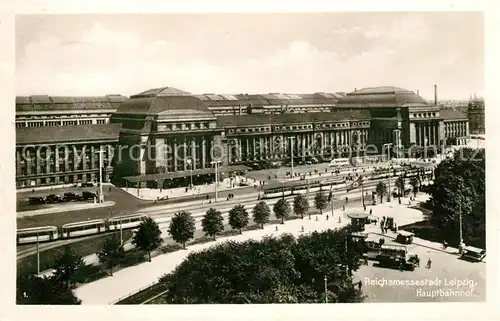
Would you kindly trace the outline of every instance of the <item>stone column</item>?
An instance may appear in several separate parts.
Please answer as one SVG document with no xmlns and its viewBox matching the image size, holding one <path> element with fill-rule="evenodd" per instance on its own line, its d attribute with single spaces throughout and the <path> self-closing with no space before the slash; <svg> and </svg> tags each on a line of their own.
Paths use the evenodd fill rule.
<svg viewBox="0 0 500 321">
<path fill-rule="evenodd" d="M 188 139 L 184 138 L 183 147 L 182 155 L 183 159 L 183 170 L 186 171 L 188 170 L 187 161 L 187 140 Z"/>
<path fill-rule="evenodd" d="M 98 166 L 96 166 L 95 161 L 95 156 L 100 157 L 96 154 L 95 147 L 92 143 L 92 145 L 90 145 L 90 169 L 94 170 L 95 169 L 97 168 L 98 170 Z"/>
<path fill-rule="evenodd" d="M 238 137 L 237 139 L 238 149 L 238 158 L 240 162 L 243 161 L 242 148 L 242 138 Z"/>
<path fill-rule="evenodd" d="M 87 145 L 83 145 L 82 147 L 82 151 L 81 156 L 82 154 L 82 159 L 83 165 L 82 163 L 83 169 L 83 170 L 87 170 L 88 168 L 87 159 L 88 151 L 88 147 Z"/>
<path fill-rule="evenodd" d="M 32 173 L 32 166 L 33 162 L 32 155 L 32 151 L 28 148 L 26 148 L 26 154 L 21 156 L 25 156 L 25 161 L 27 170 L 26 171 L 27 175 L 31 175 Z"/>
<path fill-rule="evenodd" d="M 21 153 L 19 149 L 16 149 L 16 176 L 20 176 L 21 174 L 21 162 L 22 158 L 21 157 Z M 26 167 L 28 165 L 26 161 L 25 163 Z"/>
<path fill-rule="evenodd" d="M 303 159 L 305 159 L 306 153 L 306 138 L 304 134 L 300 134 L 302 143 L 302 155 Z"/>
<path fill-rule="evenodd" d="M 194 138 L 191 141 L 191 151 L 192 165 L 192 169 L 195 170 L 196 170 L 196 163 L 198 156 L 197 158 L 196 151 L 196 142 Z"/>
<path fill-rule="evenodd" d="M 252 142 L 253 150 L 253 159 L 256 160 L 257 158 L 257 148 L 256 137 L 252 136 L 252 140 L 253 144 Z"/>
<path fill-rule="evenodd" d="M 202 157 L 201 161 L 202 165 L 202 169 L 205 169 L 206 167 L 206 140 L 204 136 L 202 138 L 202 147 L 201 149 Z"/>
<path fill-rule="evenodd" d="M 35 162 L 36 170 L 35 174 L 38 175 L 42 174 L 41 173 L 41 157 L 39 157 L 41 153 L 39 148 L 35 148 Z"/>
<path fill-rule="evenodd" d="M 174 171 L 174 172 L 178 171 L 178 163 L 177 165 L 178 157 L 178 149 L 177 138 L 174 138 L 174 152 L 173 161 L 174 167 L 173 165 Z"/>
<path fill-rule="evenodd" d="M 251 160 L 250 157 L 250 141 L 248 137 L 246 137 L 245 140 L 246 157 L 245 161 L 249 161 Z"/>
</svg>

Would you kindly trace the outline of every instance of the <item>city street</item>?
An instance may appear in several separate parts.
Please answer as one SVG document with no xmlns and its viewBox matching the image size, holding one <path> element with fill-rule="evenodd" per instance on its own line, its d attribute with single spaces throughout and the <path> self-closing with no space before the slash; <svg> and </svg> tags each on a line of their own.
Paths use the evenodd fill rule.
<svg viewBox="0 0 500 321">
<path fill-rule="evenodd" d="M 82 221 L 101 218 L 107 218 L 115 216 L 129 214 L 134 212 L 141 208 L 153 205 L 153 201 L 143 201 L 131 196 L 120 189 L 110 185 L 103 186 L 104 197 L 106 201 L 112 201 L 116 203 L 113 207 L 97 208 L 89 208 L 84 210 L 60 212 L 21 218 L 17 218 L 17 228 L 24 228 L 40 226 L 60 226 L 67 223 Z M 97 187 L 91 188 L 74 188 L 60 189 L 52 191 L 36 191 L 33 196 L 45 196 L 51 194 L 64 194 L 64 192 L 75 192 L 84 190 L 95 191 Z M 18 203 L 32 196 L 30 191 L 25 193 L 18 193 Z M 111 193 L 109 190 L 111 187 Z"/>
<path fill-rule="evenodd" d="M 363 293 L 368 296 L 364 302 L 477 302 L 486 300 L 486 266 L 485 262 L 474 263 L 460 259 L 457 255 L 417 245 L 410 245 L 409 251 L 418 255 L 421 259 L 420 266 L 413 271 L 401 271 L 394 269 L 373 266 L 373 261 L 369 261 L 369 265 L 364 265 L 356 272 L 354 282 L 361 280 Z M 427 279 L 428 285 L 408 285 L 402 284 L 388 285 L 387 282 L 401 281 L 406 282 L 426 282 Z M 429 258 L 433 261 L 430 270 L 424 266 Z M 457 284 L 457 280 L 466 284 Z M 437 249 L 441 244 L 435 244 Z"/>
<path fill-rule="evenodd" d="M 410 246 L 409 251 L 418 254 L 421 259 L 421 266 L 412 272 L 395 270 L 373 266 L 373 261 L 367 266 L 362 266 L 355 276 L 355 282 L 362 280 L 364 290 L 367 296 L 367 302 L 469 301 L 479 301 L 484 300 L 485 292 L 485 263 L 473 263 L 460 260 L 457 255 L 441 251 L 441 245 L 423 240 L 415 239 L 414 244 Z M 292 220 L 283 225 L 279 224 L 279 230 L 275 231 L 275 225 L 266 225 L 263 230 L 248 231 L 240 235 L 221 239 L 205 244 L 190 245 L 187 250 L 164 254 L 154 258 L 152 263 L 146 263 L 124 269 L 117 272 L 113 276 L 84 285 L 75 290 L 78 297 L 82 299 L 84 304 L 109 304 L 154 282 L 158 276 L 169 272 L 191 252 L 205 248 L 214 244 L 230 240 L 244 240 L 249 238 L 258 239 L 266 235 L 278 235 L 284 233 L 291 233 L 298 236 L 302 225 L 307 233 L 342 226 L 349 223 L 345 213 L 363 211 L 358 202 L 350 206 L 345 212 L 335 211 L 335 216 L 341 213 L 342 217 L 340 224 L 337 219 L 326 220 L 326 215 L 317 215 L 320 220 L 306 218 L 302 220 Z M 439 293 L 430 298 L 425 295 L 433 295 L 431 285 L 424 287 L 417 293 L 418 287 L 400 285 L 401 289 L 393 285 L 390 291 L 388 286 L 383 287 L 377 282 L 387 282 L 391 280 L 414 280 L 437 279 L 442 283 L 436 289 L 451 289 L 455 278 L 462 280 L 468 278 L 473 280 L 474 296 L 468 296 L 462 293 L 460 297 L 447 297 Z M 399 226 L 424 219 L 422 212 L 392 200 L 392 202 L 368 207 L 373 209 L 373 215 L 380 216 L 393 216 Z M 433 261 L 432 268 L 427 270 L 424 266 L 429 257 Z M 367 231 L 378 231 L 378 225 L 368 225 Z M 422 194 L 417 199 L 422 202 L 428 197 Z M 142 275 L 141 279 L 136 279 L 132 275 Z M 100 291 L 101 288 L 111 289 L 108 291 Z M 461 286 L 457 290 L 468 290 Z M 197 222 L 197 228 L 202 227 Z M 119 282 L 123 279 L 128 282 Z"/>
</svg>

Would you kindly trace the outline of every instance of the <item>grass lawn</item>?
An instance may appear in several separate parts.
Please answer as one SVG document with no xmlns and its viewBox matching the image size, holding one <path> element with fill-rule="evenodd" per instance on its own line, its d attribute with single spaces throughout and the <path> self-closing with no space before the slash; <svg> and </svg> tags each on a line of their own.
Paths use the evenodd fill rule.
<svg viewBox="0 0 500 321">
<path fill-rule="evenodd" d="M 83 257 L 100 251 L 106 239 L 110 238 L 113 235 L 108 233 L 101 236 L 72 243 L 70 245 L 75 252 Z M 57 256 L 63 252 L 65 246 L 46 250 L 40 253 L 40 270 L 43 271 L 53 268 L 54 260 Z M 17 261 L 17 271 L 18 275 L 33 273 L 37 273 L 37 256 L 34 254 L 21 259 Z M 123 239 L 126 240 L 132 237 L 133 232 L 130 230 L 123 230 Z"/>
<path fill-rule="evenodd" d="M 165 285 L 157 283 L 143 290 L 116 303 L 119 305 L 136 304 L 140 304 L 153 297 L 165 291 Z M 182 246 L 176 243 L 169 243 L 162 246 L 159 251 L 152 252 L 152 257 L 166 253 L 178 251 L 182 249 Z M 198 244 L 207 243 L 214 241 L 213 237 L 206 236 L 202 236 L 196 238 L 188 243 L 186 246 Z M 227 229 L 217 235 L 216 238 L 218 239 L 231 236 L 239 235 L 239 230 Z M 242 232 L 261 229 L 260 225 L 251 224 L 242 229 Z M 272 220 L 267 224 L 281 224 L 281 220 Z M 292 216 L 284 221 L 299 219 L 301 218 L 297 216 Z M 142 256 L 134 265 L 145 261 L 143 253 Z M 126 260 L 129 261 L 136 261 L 134 260 Z"/>
<path fill-rule="evenodd" d="M 20 218 L 17 219 L 17 229 L 23 228 L 43 226 L 61 226 L 65 224 L 70 223 L 90 220 L 97 219 L 106 219 L 110 218 L 113 213 L 111 210 L 112 207 L 96 208 L 89 208 L 88 209 L 66 212 L 54 213 L 50 213 L 46 214 Z"/>
</svg>

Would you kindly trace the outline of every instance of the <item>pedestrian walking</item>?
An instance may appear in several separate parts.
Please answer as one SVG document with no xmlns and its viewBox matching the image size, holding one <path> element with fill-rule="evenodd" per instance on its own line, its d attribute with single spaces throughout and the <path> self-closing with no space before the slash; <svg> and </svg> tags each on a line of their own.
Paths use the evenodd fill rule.
<svg viewBox="0 0 500 321">
<path fill-rule="evenodd" d="M 317 215 L 315 220 L 318 221 L 318 217 Z"/>
<path fill-rule="evenodd" d="M 345 202 L 348 203 L 348 197 L 346 195 Z"/>
<path fill-rule="evenodd" d="M 327 213 L 326 218 L 326 220 L 329 220 L 329 215 Z"/>
<path fill-rule="evenodd" d="M 372 210 L 371 208 L 369 214 L 372 215 Z"/>
<path fill-rule="evenodd" d="M 338 222 L 339 223 L 341 223 L 341 217 L 339 215 Z"/>
<path fill-rule="evenodd" d="M 364 211 L 366 211 L 366 205 L 363 205 Z"/>
<path fill-rule="evenodd" d="M 443 242 L 443 249 L 446 250 L 448 246 L 448 244 L 445 239 Z"/>
<path fill-rule="evenodd" d="M 358 290 L 361 290 L 362 286 L 362 281 L 360 280 L 357 285 L 358 285 Z"/>
<path fill-rule="evenodd" d="M 343 205 L 343 211 L 345 211 L 345 205 Z"/>
<path fill-rule="evenodd" d="M 431 268 L 432 262 L 430 258 L 429 258 L 427 262 L 427 266 L 426 266 L 429 270 Z"/>
<path fill-rule="evenodd" d="M 398 198 L 398 201 L 401 206 L 401 198 Z M 411 202 L 411 199 L 410 200 Z"/>
<path fill-rule="evenodd" d="M 275 231 L 278 231 L 279 229 L 277 225 L 275 227 Z"/>
<path fill-rule="evenodd" d="M 301 231 L 304 232 L 304 226 L 302 225 L 301 227 Z"/>
</svg>

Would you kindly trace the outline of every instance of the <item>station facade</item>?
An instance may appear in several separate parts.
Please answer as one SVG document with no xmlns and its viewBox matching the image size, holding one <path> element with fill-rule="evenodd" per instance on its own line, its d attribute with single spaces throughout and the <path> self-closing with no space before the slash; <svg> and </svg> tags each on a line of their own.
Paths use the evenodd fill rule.
<svg viewBox="0 0 500 321">
<path fill-rule="evenodd" d="M 392 144 L 400 151 L 413 147 L 439 146 L 449 143 L 465 143 L 469 132 L 467 116 L 459 112 L 441 111 L 437 103 L 437 89 L 434 105 L 411 91 L 396 87 L 384 87 L 364 88 L 347 94 L 339 93 L 238 95 L 192 94 L 169 86 L 142 92 L 127 99 L 122 96 L 60 98 L 40 96 L 18 97 L 16 107 L 16 125 L 17 129 L 16 158 L 16 176 L 19 187 L 72 183 L 95 180 L 99 170 L 96 150 L 104 149 L 105 180 L 109 180 L 112 175 L 125 177 L 131 182 L 143 185 L 149 182 L 195 174 L 213 174 L 215 162 L 225 171 L 255 161 L 313 157 L 323 160 L 365 154 L 368 145 L 376 147 L 375 153 L 383 154 L 385 144 Z M 35 152 L 32 148 L 43 144 L 50 149 L 55 160 L 26 161 Z M 27 125 L 27 112 L 32 116 L 45 117 L 42 125 Z M 74 158 L 84 154 L 83 162 L 76 163 Z"/>
</svg>

